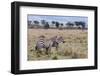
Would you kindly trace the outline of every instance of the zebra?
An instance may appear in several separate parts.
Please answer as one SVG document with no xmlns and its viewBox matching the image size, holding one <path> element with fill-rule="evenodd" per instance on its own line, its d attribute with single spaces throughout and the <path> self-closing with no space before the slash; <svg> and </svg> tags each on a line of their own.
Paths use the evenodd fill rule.
<svg viewBox="0 0 100 76">
<path fill-rule="evenodd" d="M 59 36 L 55 36 L 49 39 L 46 39 L 45 36 L 40 36 L 39 39 L 36 44 L 35 49 L 36 50 L 40 52 L 40 49 L 45 49 L 47 55 L 48 54 L 51 52 L 51 48 L 54 47 L 56 47 L 56 50 L 58 50 L 59 44 L 63 42 L 64 44 L 65 42 L 62 36 L 58 37 Z"/>
<path fill-rule="evenodd" d="M 62 36 L 58 37 L 54 40 L 56 41 L 53 41 L 52 47 L 56 47 L 56 50 L 58 50 L 60 42 L 61 43 L 65 43 L 65 42 Z"/>
<path fill-rule="evenodd" d="M 40 53 L 41 53 L 41 49 L 43 49 L 47 52 L 44 53 L 48 54 L 49 52 L 50 49 L 51 51 L 51 47 L 53 43 L 54 39 L 56 39 L 56 37 L 55 37 L 51 39 L 46 39 L 45 36 L 41 35 L 43 36 L 39 36 L 37 42 L 36 43 L 35 50 Z"/>
<path fill-rule="evenodd" d="M 37 42 L 36 43 L 35 50 L 39 50 L 36 52 L 42 52 L 40 50 L 41 48 L 45 48 L 45 37 L 46 36 L 42 35 L 40 37 L 39 35 Z"/>
</svg>

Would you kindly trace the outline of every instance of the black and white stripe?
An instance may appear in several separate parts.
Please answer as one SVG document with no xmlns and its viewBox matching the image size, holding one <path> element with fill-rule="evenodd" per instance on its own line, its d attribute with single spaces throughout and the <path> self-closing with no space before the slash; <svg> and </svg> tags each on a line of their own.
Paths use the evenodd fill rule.
<svg viewBox="0 0 100 76">
<path fill-rule="evenodd" d="M 45 48 L 45 36 L 40 36 L 36 44 L 36 48 L 35 46 L 36 50 L 42 49 L 40 48 Z"/>
</svg>

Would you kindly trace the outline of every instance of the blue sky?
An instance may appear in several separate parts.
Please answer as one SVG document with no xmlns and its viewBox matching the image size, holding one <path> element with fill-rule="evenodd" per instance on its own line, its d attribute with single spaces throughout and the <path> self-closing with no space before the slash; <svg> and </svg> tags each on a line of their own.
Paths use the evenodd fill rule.
<svg viewBox="0 0 100 76">
<path fill-rule="evenodd" d="M 28 20 L 34 21 L 35 20 L 42 21 L 40 20 L 45 20 L 49 22 L 54 21 L 58 21 L 62 23 L 72 22 L 79 21 L 84 21 L 87 25 L 88 23 L 88 17 L 82 16 L 60 16 L 46 15 L 28 15 Z"/>
</svg>

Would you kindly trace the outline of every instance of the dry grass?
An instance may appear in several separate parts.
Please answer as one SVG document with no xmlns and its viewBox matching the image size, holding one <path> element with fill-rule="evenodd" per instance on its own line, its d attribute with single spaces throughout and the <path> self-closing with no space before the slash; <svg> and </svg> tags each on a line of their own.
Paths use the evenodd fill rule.
<svg viewBox="0 0 100 76">
<path fill-rule="evenodd" d="M 72 59 L 87 58 L 88 56 L 88 49 L 87 44 L 88 46 L 87 41 L 88 43 L 87 38 L 87 30 L 74 30 L 70 29 L 72 30 L 68 29 L 64 30 L 52 29 L 44 30 L 46 29 L 28 29 L 28 60 L 44 60 L 55 59 L 53 60 L 58 59 Z M 40 35 L 43 35 L 47 37 L 45 38 L 49 38 L 55 36 L 55 35 L 62 36 L 66 42 L 67 43 L 60 44 L 60 46 L 57 52 L 56 50 L 55 49 L 54 47 L 53 49 L 52 47 L 50 56 L 46 55 L 43 50 L 41 53 L 37 53 L 34 49 L 37 39 Z"/>
</svg>

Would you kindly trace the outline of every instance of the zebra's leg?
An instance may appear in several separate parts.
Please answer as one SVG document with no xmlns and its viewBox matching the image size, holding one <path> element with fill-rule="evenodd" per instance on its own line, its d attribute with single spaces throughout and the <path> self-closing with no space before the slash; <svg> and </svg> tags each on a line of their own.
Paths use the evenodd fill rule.
<svg viewBox="0 0 100 76">
<path fill-rule="evenodd" d="M 46 49 L 46 53 L 48 56 L 49 58 L 51 54 L 50 55 L 51 51 L 51 48 L 49 47 L 47 48 Z"/>
<path fill-rule="evenodd" d="M 57 44 L 56 49 L 57 52 L 59 47 L 59 46 Z"/>
<path fill-rule="evenodd" d="M 36 45 L 35 48 L 35 49 L 37 57 L 40 57 L 40 47 L 39 49 Z"/>
<path fill-rule="evenodd" d="M 45 48 L 46 50 L 45 54 L 46 53 L 48 56 L 48 52 L 49 48 Z"/>
<path fill-rule="evenodd" d="M 36 53 L 38 53 L 39 49 L 36 45 L 35 48 Z"/>
<path fill-rule="evenodd" d="M 36 51 L 38 49 L 36 45 L 35 48 Z"/>
<path fill-rule="evenodd" d="M 38 53 L 38 48 L 39 47 L 35 46 L 36 56 L 38 57 L 39 56 Z"/>
<path fill-rule="evenodd" d="M 48 56 L 51 56 L 51 47 L 49 47 L 48 52 Z"/>
</svg>

